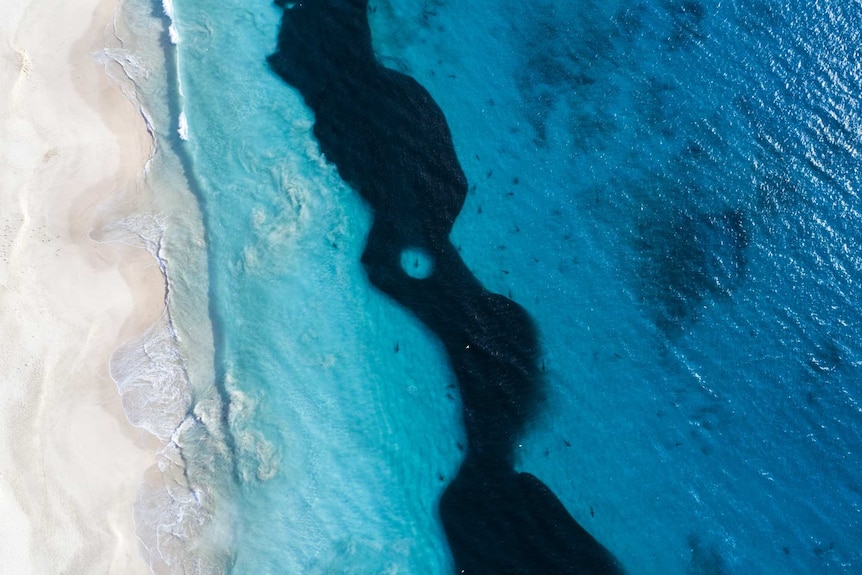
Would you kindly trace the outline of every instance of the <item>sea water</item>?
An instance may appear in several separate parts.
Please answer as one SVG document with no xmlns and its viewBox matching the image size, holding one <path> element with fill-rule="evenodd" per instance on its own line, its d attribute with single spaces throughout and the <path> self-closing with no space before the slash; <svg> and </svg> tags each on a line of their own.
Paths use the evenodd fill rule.
<svg viewBox="0 0 862 575">
<path fill-rule="evenodd" d="M 550 486 L 577 521 L 614 553 L 631 574 L 853 573 L 859 570 L 862 526 L 860 363 L 860 147 L 862 143 L 862 4 L 847 1 L 701 2 L 695 0 L 519 1 L 371 0 L 369 14 L 377 58 L 425 85 L 446 115 L 471 190 L 451 236 L 468 266 L 484 286 L 525 306 L 540 330 L 546 388 L 539 412 L 518 446 L 517 464 Z M 450 573 L 453 565 L 435 506 L 464 455 L 459 400 L 445 354 L 432 333 L 368 282 L 359 261 L 371 220 L 369 209 L 320 153 L 312 131 L 314 118 L 298 94 L 267 68 L 266 56 L 275 50 L 281 9 L 264 1 L 174 0 L 164 54 L 173 62 L 171 139 L 202 212 L 208 269 L 195 289 L 207 300 L 214 348 L 213 377 L 231 463 L 222 469 L 232 486 L 211 504 L 229 512 L 230 573 Z M 417 274 L 427 273 L 419 253 L 412 258 Z"/>
</svg>

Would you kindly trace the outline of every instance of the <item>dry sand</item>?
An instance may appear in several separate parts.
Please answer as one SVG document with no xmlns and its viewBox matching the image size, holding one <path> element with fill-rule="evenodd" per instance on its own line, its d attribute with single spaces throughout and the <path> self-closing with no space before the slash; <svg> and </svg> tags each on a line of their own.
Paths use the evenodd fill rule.
<svg viewBox="0 0 862 575">
<path fill-rule="evenodd" d="M 105 218 L 101 206 L 137 177 L 153 145 L 138 112 L 110 82 L 92 54 L 101 51 L 116 0 L 1 0 L 0 5 L 0 387 L 0 574 L 149 573 L 134 533 L 132 507 L 144 471 L 153 463 L 157 441 L 128 423 L 107 367 L 114 348 L 135 338 L 161 314 L 165 285 L 153 258 L 143 249 L 95 243 L 87 236 L 97 218 Z"/>
</svg>

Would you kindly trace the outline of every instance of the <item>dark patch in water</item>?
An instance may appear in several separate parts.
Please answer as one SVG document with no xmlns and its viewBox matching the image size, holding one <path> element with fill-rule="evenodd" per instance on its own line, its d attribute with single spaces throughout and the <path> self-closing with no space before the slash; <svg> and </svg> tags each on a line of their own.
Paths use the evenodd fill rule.
<svg viewBox="0 0 862 575">
<path fill-rule="evenodd" d="M 323 153 L 372 208 L 375 217 L 361 261 L 372 284 L 407 308 L 442 340 L 459 385 L 468 445 L 461 469 L 445 491 L 438 507 L 458 573 L 507 575 L 588 574 L 619 574 L 623 571 L 613 556 L 572 518 L 551 491 L 534 476 L 513 470 L 513 447 L 539 400 L 541 379 L 537 361 L 539 348 L 534 325 L 524 309 L 510 299 L 487 291 L 469 271 L 448 238 L 467 192 L 467 181 L 458 162 L 446 118 L 426 90 L 412 78 L 381 66 L 374 57 L 367 17 L 367 0 L 302 0 L 284 12 L 276 53 L 268 58 L 273 71 L 299 91 L 315 115 L 314 133 Z M 423 250 L 434 266 L 426 279 L 413 278 L 400 266 L 400 255 L 406 247 Z"/>
<path fill-rule="evenodd" d="M 671 31 L 666 40 L 672 50 L 687 47 L 694 42 L 703 39 L 702 26 L 708 12 L 703 4 L 694 0 L 670 0 L 665 3 L 665 8 L 670 18 Z"/>
<path fill-rule="evenodd" d="M 686 575 L 727 575 L 731 572 L 726 561 L 714 546 L 702 543 L 699 537 L 695 535 L 691 535 L 688 540 L 692 555 L 690 562 L 686 570 Z"/>
<path fill-rule="evenodd" d="M 555 5 L 538 1 L 531 9 L 530 17 L 517 32 L 523 39 L 521 43 L 524 62 L 515 78 L 521 95 L 526 121 L 530 123 L 535 133 L 534 143 L 538 146 L 546 146 L 548 137 L 548 121 L 556 109 L 563 109 L 567 115 L 574 115 L 571 122 L 578 141 L 608 129 L 611 119 L 591 109 L 582 110 L 584 103 L 591 100 L 583 96 L 596 85 L 596 60 L 606 58 L 613 52 L 605 28 L 582 27 L 582 35 L 575 36 L 571 14 L 560 13 Z M 606 85 L 598 89 L 608 89 Z"/>
<path fill-rule="evenodd" d="M 828 337 L 816 344 L 812 350 L 808 352 L 806 360 L 806 365 L 815 377 L 826 373 L 835 371 L 841 368 L 844 362 L 842 349 L 834 338 Z"/>
<path fill-rule="evenodd" d="M 645 5 L 641 3 L 637 3 L 632 6 L 625 2 L 617 11 L 612 18 L 612 23 L 614 26 L 614 34 L 630 41 L 635 39 L 642 34 L 646 26 L 644 21 L 647 9 Z"/>
<path fill-rule="evenodd" d="M 685 323 L 696 319 L 698 309 L 706 298 L 730 295 L 742 281 L 747 267 L 746 251 L 749 243 L 747 224 L 740 210 L 728 210 L 717 214 L 691 213 L 679 210 L 670 218 L 650 221 L 639 226 L 638 250 L 645 256 L 639 272 L 644 298 L 651 309 L 656 310 L 656 322 L 666 333 L 676 334 L 683 328 Z"/>
</svg>

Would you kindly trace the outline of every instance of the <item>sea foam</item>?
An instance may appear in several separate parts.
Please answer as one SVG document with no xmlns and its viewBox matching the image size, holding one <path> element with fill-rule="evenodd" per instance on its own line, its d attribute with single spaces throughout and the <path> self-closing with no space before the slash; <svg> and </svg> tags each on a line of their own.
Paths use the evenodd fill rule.
<svg viewBox="0 0 862 575">
<path fill-rule="evenodd" d="M 118 192 L 110 205 L 103 206 L 103 221 L 89 234 L 94 241 L 120 243 L 147 250 L 164 279 L 164 309 L 157 321 L 135 340 L 118 348 L 111 358 L 110 369 L 129 421 L 158 438 L 163 443 L 143 481 L 134 507 L 135 529 L 153 573 L 222 573 L 230 562 L 229 527 L 232 465 L 231 442 L 222 424 L 224 405 L 214 380 L 212 357 L 212 333 L 207 311 L 207 273 L 200 215 L 181 164 L 171 145 L 178 137 L 170 128 L 181 123 L 166 87 L 170 66 L 177 66 L 176 55 L 161 40 L 169 23 L 152 15 L 152 6 L 145 0 L 129 0 L 115 15 L 110 45 L 96 57 L 140 114 L 153 142 L 151 154 L 137 179 Z M 167 17 L 172 14 L 173 6 L 168 0 L 163 5 Z M 173 41 L 176 33 L 167 31 Z"/>
</svg>

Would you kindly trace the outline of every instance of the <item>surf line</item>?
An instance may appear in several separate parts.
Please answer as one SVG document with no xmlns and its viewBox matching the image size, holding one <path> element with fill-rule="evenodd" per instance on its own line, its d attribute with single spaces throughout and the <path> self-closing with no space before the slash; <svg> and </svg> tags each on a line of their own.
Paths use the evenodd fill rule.
<svg viewBox="0 0 862 575">
<path fill-rule="evenodd" d="M 476 575 L 620 574 L 624 572 L 614 557 L 571 517 L 557 497 L 536 476 L 513 469 L 514 446 L 537 402 L 542 377 L 537 366 L 538 340 L 534 324 L 524 309 L 510 299 L 486 290 L 464 264 L 448 237 L 469 188 L 455 152 L 450 130 L 440 107 L 415 79 L 382 66 L 374 56 L 367 14 L 368 0 L 275 0 L 284 9 L 276 51 L 267 59 L 273 71 L 300 93 L 315 116 L 313 131 L 321 150 L 341 176 L 372 207 L 373 221 L 361 262 L 372 284 L 409 310 L 442 340 L 458 383 L 468 444 L 464 461 L 439 501 L 439 512 L 454 561 L 455 572 Z M 421 253 L 429 265 L 421 277 L 411 276 L 401 263 L 404 252 Z"/>
</svg>

